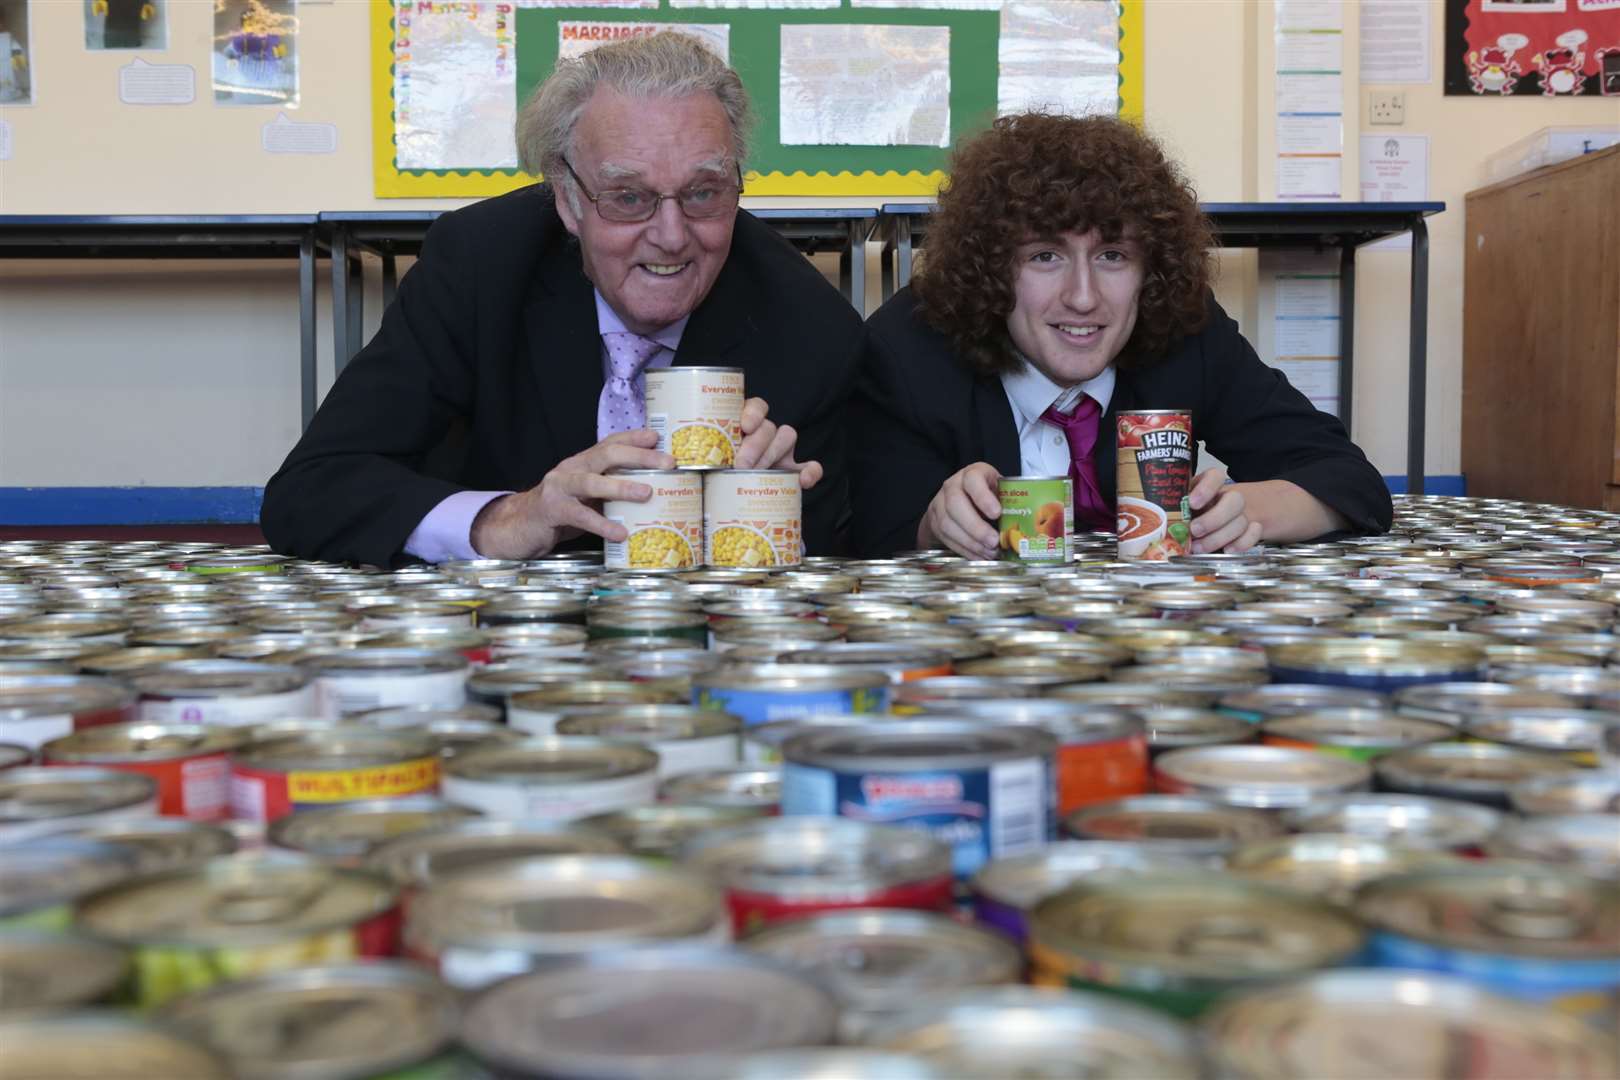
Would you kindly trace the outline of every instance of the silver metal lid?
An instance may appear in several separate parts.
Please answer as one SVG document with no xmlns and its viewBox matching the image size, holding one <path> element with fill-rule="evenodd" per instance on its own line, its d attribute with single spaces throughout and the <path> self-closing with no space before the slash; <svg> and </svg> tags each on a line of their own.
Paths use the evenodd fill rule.
<svg viewBox="0 0 1620 1080">
<path fill-rule="evenodd" d="M 1198 856 L 1163 850 L 1152 845 L 1125 841 L 1075 840 L 1052 843 L 1028 852 L 999 858 L 985 864 L 971 880 L 974 894 L 1013 907 L 1027 910 L 1040 900 L 1096 873 L 1141 872 L 1190 868 L 1206 861 Z"/>
<path fill-rule="evenodd" d="M 916 769 L 943 770 L 985 767 L 994 762 L 1024 758 L 1052 759 L 1058 742 L 1048 732 L 1028 727 L 1003 727 L 984 720 L 930 719 L 895 720 L 864 728 L 813 728 L 788 739 L 782 746 L 783 759 L 789 763 L 829 768 L 884 771 Z"/>
<path fill-rule="evenodd" d="M 329 860 L 360 860 L 390 841 L 402 836 L 480 816 L 478 811 L 453 804 L 432 796 L 409 796 L 396 798 L 378 799 L 305 809 L 271 822 L 266 836 L 273 845 Z"/>
<path fill-rule="evenodd" d="M 469 1007 L 462 1030 L 463 1044 L 482 1060 L 505 1073 L 522 1077 L 563 1075 L 580 1078 L 658 1078 L 691 1073 L 704 1056 L 823 1044 L 832 1041 L 838 1009 L 831 995 L 808 978 L 766 958 L 738 950 L 686 947 L 604 952 L 499 983 L 480 994 Z"/>
<path fill-rule="evenodd" d="M 246 697 L 294 692 L 308 685 L 310 678 L 306 672 L 294 666 L 225 659 L 195 659 L 171 662 L 135 674 L 129 681 L 144 697 L 161 699 Z"/>
<path fill-rule="evenodd" d="M 52 1014 L 31 1012 L 0 1020 L 0 1045 L 5 1046 L 5 1076 L 22 1080 L 151 1080 L 158 1077 L 191 1080 L 236 1080 L 226 1062 L 213 1051 L 157 1023 L 138 1019 L 121 1010 L 95 1009 Z"/>
<path fill-rule="evenodd" d="M 890 681 L 882 672 L 854 670 L 844 666 L 817 664 L 777 664 L 730 665 L 694 676 L 692 680 L 694 688 L 717 690 L 875 690 L 888 687 Z"/>
<path fill-rule="evenodd" d="M 1535 751 L 1578 754 L 1595 754 L 1600 750 L 1604 731 L 1609 725 L 1620 724 L 1620 715 L 1596 710 L 1560 709 L 1518 709 L 1509 714 L 1474 718 L 1465 725 L 1464 731 L 1474 738 Z"/>
<path fill-rule="evenodd" d="M 1167 852 L 1190 857 L 1224 856 L 1245 842 L 1282 835 L 1283 827 L 1275 818 L 1255 810 L 1234 807 L 1205 798 L 1162 795 L 1144 795 L 1090 805 L 1071 812 L 1063 822 L 1064 831 L 1078 839 L 1116 841 L 1140 845 L 1155 852 Z"/>
<path fill-rule="evenodd" d="M 1394 793 L 1360 793 L 1322 798 L 1285 814 L 1283 820 L 1290 829 L 1303 833 L 1342 833 L 1369 839 L 1393 841 L 1404 847 L 1451 849 L 1476 848 L 1500 825 L 1503 815 L 1489 807 L 1453 799 Z"/>
<path fill-rule="evenodd" d="M 745 766 L 688 773 L 669 778 L 660 785 L 658 793 L 660 801 L 726 807 L 754 807 L 772 810 L 780 804 L 781 768 Z"/>
<path fill-rule="evenodd" d="M 1548 814 L 1597 813 L 1620 814 L 1620 769 L 1574 770 L 1533 778 L 1515 785 L 1509 791 L 1512 807 L 1520 813 L 1533 815 Z"/>
<path fill-rule="evenodd" d="M 454 1040 L 459 1011 L 453 993 L 424 969 L 411 963 L 377 961 L 363 964 L 304 968 L 228 982 L 173 1002 L 159 1013 L 161 1019 L 227 1057 L 240 1080 L 361 1080 L 419 1064 L 447 1047 Z"/>
<path fill-rule="evenodd" d="M 1184 791 L 1234 805 L 1259 809 L 1283 809 L 1303 806 L 1320 795 L 1367 788 L 1372 771 L 1365 763 L 1314 751 L 1268 746 L 1228 745 L 1173 750 L 1159 757 L 1155 764 L 1163 786 L 1173 783 Z"/>
<path fill-rule="evenodd" d="M 130 849 L 73 836 L 59 835 L 38 838 L 4 847 L 4 873 L 0 875 L 0 918 L 25 914 L 32 910 L 72 901 L 109 884 L 126 879 L 140 872 L 135 853 Z"/>
<path fill-rule="evenodd" d="M 1397 711 L 1410 715 L 1439 720 L 1458 726 L 1477 715 L 1521 708 L 1566 707 L 1574 703 L 1566 695 L 1498 682 L 1442 682 L 1421 684 L 1405 687 L 1395 692 L 1393 702 Z"/>
<path fill-rule="evenodd" d="M 1500 745 L 1479 743 L 1437 743 L 1396 752 L 1379 759 L 1375 766 L 1380 783 L 1386 789 L 1398 791 L 1444 791 L 1461 797 L 1482 798 L 1505 802 L 1507 790 L 1520 782 L 1548 774 L 1569 772 L 1579 767 L 1557 755 L 1528 751 Z"/>
<path fill-rule="evenodd" d="M 401 886 L 425 887 L 443 878 L 492 863 L 541 856 L 585 854 L 621 854 L 622 846 L 606 834 L 573 824 L 510 821 L 475 818 L 397 837 L 373 849 L 365 864 Z"/>
<path fill-rule="evenodd" d="M 947 877 L 951 872 L 951 849 L 922 830 L 870 824 L 843 818 L 769 817 L 695 836 L 680 852 L 683 863 L 716 879 L 729 889 L 802 898 L 856 899 L 895 885 Z"/>
<path fill-rule="evenodd" d="M 0 772 L 0 832 L 13 825 L 59 822 L 64 829 L 73 827 L 75 818 L 138 805 L 156 796 L 156 782 L 145 774 L 88 766 L 23 766 Z"/>
<path fill-rule="evenodd" d="M 1396 714 L 1380 709 L 1332 708 L 1268 719 L 1260 724 L 1263 737 L 1289 740 L 1348 750 L 1376 751 L 1402 748 L 1450 739 L 1455 736 L 1455 728 L 1445 723 Z"/>
<path fill-rule="evenodd" d="M 318 677 L 330 676 L 387 678 L 395 676 L 466 671 L 470 665 L 466 657 L 455 651 L 418 648 L 368 648 L 316 653 L 301 659 L 300 665 Z"/>
<path fill-rule="evenodd" d="M 855 1047 L 811 1047 L 799 1049 L 768 1051 L 716 1059 L 703 1063 L 709 1080 L 891 1080 L 948 1080 L 948 1074 L 920 1057 Z"/>
<path fill-rule="evenodd" d="M 731 714 L 687 705 L 650 704 L 564 710 L 557 719 L 556 735 L 570 737 L 583 736 L 639 743 L 738 736 L 743 728 L 741 719 Z"/>
<path fill-rule="evenodd" d="M 1507 821 L 1486 845 L 1486 852 L 1493 857 L 1530 860 L 1558 865 L 1610 881 L 1620 881 L 1620 817 L 1604 813 L 1549 815 Z"/>
<path fill-rule="evenodd" d="M 1385 876 L 1456 863 L 1456 856 L 1431 849 L 1401 847 L 1387 840 L 1347 834 L 1308 833 L 1252 843 L 1233 852 L 1227 862 L 1228 871 L 1237 876 L 1298 889 L 1342 904 L 1350 902 L 1356 889 L 1362 884 Z"/>
<path fill-rule="evenodd" d="M 220 825 L 175 818 L 129 818 L 104 822 L 76 831 L 72 835 L 93 842 L 111 844 L 130 852 L 140 873 L 155 873 L 194 865 L 237 851 L 238 840 L 230 830 Z"/>
<path fill-rule="evenodd" d="M 583 737 L 553 737 L 538 737 L 471 750 L 447 762 L 444 768 L 446 776 L 467 780 L 494 782 L 532 787 L 544 787 L 614 779 L 654 771 L 659 759 L 655 751 L 636 745 Z"/>
<path fill-rule="evenodd" d="M 674 858 L 689 840 L 714 830 L 751 821 L 765 812 L 760 807 L 725 807 L 670 803 L 658 803 L 651 805 L 630 807 L 585 817 L 576 822 L 581 828 L 597 830 L 611 837 L 632 854 L 652 858 Z"/>
<path fill-rule="evenodd" d="M 87 939 L 23 929 L 0 929 L 0 1014 L 21 1010 L 60 1009 L 88 1006 L 106 999 L 123 980 L 129 968 L 129 955 L 117 947 Z"/>
<path fill-rule="evenodd" d="M 1206 1017 L 1202 1026 L 1217 1074 L 1237 1080 L 1290 1080 L 1305 1076 L 1357 1078 L 1383 1077 L 1494 1080 L 1532 1076 L 1608 1080 L 1614 1076 L 1620 1051 L 1613 1036 L 1561 1012 L 1492 994 L 1473 981 L 1428 972 L 1348 969 L 1322 972 L 1227 997 Z"/>
</svg>

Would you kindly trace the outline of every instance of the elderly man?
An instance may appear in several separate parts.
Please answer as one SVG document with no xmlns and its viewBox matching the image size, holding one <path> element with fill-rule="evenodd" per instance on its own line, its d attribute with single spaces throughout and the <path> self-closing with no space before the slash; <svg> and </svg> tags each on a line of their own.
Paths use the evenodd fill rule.
<svg viewBox="0 0 1620 1080">
<path fill-rule="evenodd" d="M 409 555 L 429 561 L 474 557 L 535 558 L 577 538 L 624 540 L 624 530 L 599 514 L 601 499 L 647 499 L 652 489 L 610 470 L 674 467 L 645 426 L 644 370 L 669 364 L 741 366 L 749 393 L 737 468 L 797 468 L 806 489 L 804 539 L 810 552 L 828 550 L 847 501 L 843 435 L 834 415 L 847 393 L 860 326 L 858 315 L 808 262 L 774 232 L 738 207 L 750 106 L 736 73 L 686 35 L 663 33 L 602 47 L 558 66 L 518 117 L 517 136 L 525 170 L 550 180 L 447 214 L 436 223 L 376 337 L 343 372 L 305 434 L 266 488 L 261 518 L 266 538 L 279 552 L 389 566 Z"/>
</svg>

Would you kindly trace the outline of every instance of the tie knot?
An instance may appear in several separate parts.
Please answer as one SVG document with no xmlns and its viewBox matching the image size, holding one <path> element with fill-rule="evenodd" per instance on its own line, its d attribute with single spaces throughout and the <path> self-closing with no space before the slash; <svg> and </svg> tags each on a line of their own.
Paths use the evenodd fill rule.
<svg viewBox="0 0 1620 1080">
<path fill-rule="evenodd" d="M 1079 400 L 1071 412 L 1062 412 L 1054 406 L 1048 408 L 1041 416 L 1041 420 L 1066 429 L 1083 424 L 1093 426 L 1101 410 L 1096 400 L 1086 394 L 1082 394 Z"/>
<path fill-rule="evenodd" d="M 618 378 L 632 379 L 640 373 L 663 346 L 659 342 L 627 331 L 621 332 L 606 332 L 602 336 L 606 348 L 612 375 Z"/>
</svg>

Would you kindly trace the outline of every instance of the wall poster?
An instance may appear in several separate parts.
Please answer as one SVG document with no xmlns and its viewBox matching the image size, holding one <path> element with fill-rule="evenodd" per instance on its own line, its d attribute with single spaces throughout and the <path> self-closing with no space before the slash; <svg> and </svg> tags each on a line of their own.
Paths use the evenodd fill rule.
<svg viewBox="0 0 1620 1080">
<path fill-rule="evenodd" d="M 1620 97 L 1620 0 L 1445 0 L 1445 41 L 1444 78 L 1446 95 L 1494 96 L 1523 95 L 1557 96 L 1594 95 Z"/>
</svg>

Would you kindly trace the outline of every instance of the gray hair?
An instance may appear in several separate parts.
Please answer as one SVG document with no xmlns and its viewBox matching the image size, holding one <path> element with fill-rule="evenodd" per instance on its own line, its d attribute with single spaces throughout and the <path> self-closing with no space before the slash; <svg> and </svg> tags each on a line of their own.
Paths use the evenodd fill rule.
<svg viewBox="0 0 1620 1080">
<path fill-rule="evenodd" d="M 715 95 L 729 119 L 736 162 L 744 161 L 753 117 L 747 94 L 737 73 L 692 35 L 674 31 L 663 31 L 602 45 L 575 59 L 559 61 L 551 75 L 538 87 L 519 112 L 515 132 L 522 170 L 532 175 L 546 175 L 555 185 L 568 176 L 563 161 L 574 149 L 576 127 L 586 105 L 601 85 L 633 98 L 679 98 L 706 92 Z M 565 188 L 577 210 L 577 199 L 570 179 Z"/>
</svg>

